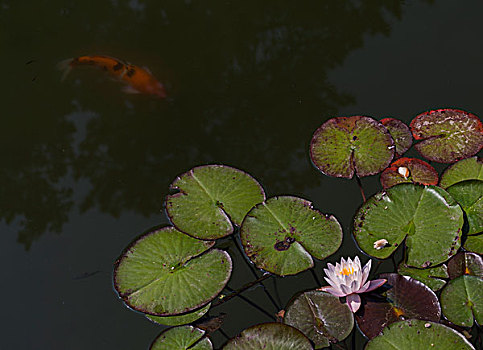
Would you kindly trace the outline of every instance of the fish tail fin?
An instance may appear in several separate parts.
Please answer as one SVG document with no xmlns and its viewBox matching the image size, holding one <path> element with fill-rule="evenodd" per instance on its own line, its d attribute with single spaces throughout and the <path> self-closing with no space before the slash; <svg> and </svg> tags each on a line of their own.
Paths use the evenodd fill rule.
<svg viewBox="0 0 483 350">
<path fill-rule="evenodd" d="M 61 79 L 63 82 L 72 69 L 72 65 L 73 59 L 71 58 L 59 62 L 57 65 L 57 69 L 58 69 L 63 72 Z"/>
</svg>

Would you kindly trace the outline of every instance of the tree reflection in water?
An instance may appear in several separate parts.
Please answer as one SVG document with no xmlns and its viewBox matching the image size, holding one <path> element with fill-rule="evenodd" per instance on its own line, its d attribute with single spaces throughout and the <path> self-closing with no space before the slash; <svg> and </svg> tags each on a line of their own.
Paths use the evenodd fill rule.
<svg viewBox="0 0 483 350">
<path fill-rule="evenodd" d="M 21 71 L 22 84 L 12 84 L 6 95 L 5 115 L 9 117 L 3 130 L 1 155 L 5 161 L 0 173 L 3 186 L 0 193 L 1 216 L 8 224 L 20 220 L 18 241 L 27 248 L 45 231 L 60 232 L 72 209 L 79 179 L 88 179 L 91 185 L 80 204 L 82 212 L 96 207 L 102 212 L 117 216 L 127 209 L 147 216 L 158 212 L 170 182 L 180 173 L 196 165 L 207 163 L 223 163 L 246 170 L 269 189 L 269 194 L 298 193 L 307 186 L 315 186 L 321 178 L 310 165 L 307 149 L 312 132 L 341 107 L 353 102 L 352 96 L 336 90 L 328 81 L 327 73 L 342 62 L 351 51 L 362 46 L 364 35 L 390 32 L 389 21 L 401 17 L 402 7 L 400 0 L 356 1 L 312 1 L 301 6 L 293 1 L 262 2 L 256 1 L 203 3 L 151 1 L 133 3 L 103 2 L 92 12 L 87 3 L 80 2 L 60 8 L 56 1 L 32 7 L 30 23 L 33 39 L 29 42 L 19 33 L 10 33 L 0 39 L 4 44 L 22 46 L 11 55 L 0 59 L 4 66 L 11 66 L 12 62 L 27 62 L 34 55 L 40 57 Z M 150 67 L 154 74 L 171 87 L 170 100 L 162 101 L 143 96 L 126 96 L 100 72 L 76 71 L 63 83 L 59 84 L 60 74 L 52 69 L 57 61 L 81 54 L 107 54 Z M 79 144 L 75 146 L 76 124 L 66 116 L 73 112 L 72 99 L 84 110 L 94 111 L 96 116 L 86 120 L 86 132 Z M 14 23 L 26 15 L 19 5 L 12 5 L 4 24 Z M 18 81 L 18 70 L 5 71 L 5 81 Z M 32 16 L 40 11 L 51 17 Z M 61 25 L 63 30 L 52 34 Z"/>
</svg>

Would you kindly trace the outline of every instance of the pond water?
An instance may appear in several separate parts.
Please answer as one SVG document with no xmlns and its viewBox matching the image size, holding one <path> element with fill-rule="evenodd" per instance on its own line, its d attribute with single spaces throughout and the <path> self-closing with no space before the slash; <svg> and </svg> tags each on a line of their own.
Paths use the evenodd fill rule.
<svg viewBox="0 0 483 350">
<path fill-rule="evenodd" d="M 421 1 L 258 1 L 204 1 L 107 0 L 94 3 L 75 1 L 4 1 L 0 1 L 0 33 L 3 92 L 2 112 L 0 213 L 3 317 L 0 349 L 146 349 L 163 328 L 123 306 L 112 287 L 112 265 L 126 245 L 149 227 L 168 223 L 162 205 L 173 178 L 199 164 L 227 164 L 247 171 L 263 185 L 268 196 L 288 194 L 310 199 L 321 212 L 334 214 L 343 225 L 344 245 L 328 262 L 359 253 L 350 233 L 351 220 L 362 199 L 355 181 L 325 177 L 309 161 L 308 147 L 313 131 L 331 116 L 367 115 L 380 119 L 389 115 L 407 122 L 426 109 L 456 107 L 481 115 L 483 111 L 481 84 L 483 79 L 482 2 L 475 0 L 462 3 L 449 0 Z M 100 70 L 75 68 L 63 82 L 56 66 L 58 61 L 87 54 L 112 56 L 148 68 L 167 87 L 167 100 L 139 94 L 131 95 L 121 91 L 122 84 Z M 237 298 L 211 313 L 227 313 L 223 330 L 230 338 L 252 324 L 270 321 L 269 317 Z M 306 272 L 294 277 L 277 280 L 278 297 L 284 305 L 296 291 L 318 287 L 312 275 Z M 228 247 L 236 266 L 229 285 L 233 290 L 254 278 L 236 249 Z M 243 294 L 265 307 L 272 315 L 277 311 L 258 287 Z M 377 175 L 362 181 L 368 196 L 380 189 Z M 211 336 L 216 346 L 226 339 L 218 332 Z M 315 265 L 320 281 L 326 260 Z M 266 285 L 275 294 L 275 285 L 269 280 Z"/>
</svg>

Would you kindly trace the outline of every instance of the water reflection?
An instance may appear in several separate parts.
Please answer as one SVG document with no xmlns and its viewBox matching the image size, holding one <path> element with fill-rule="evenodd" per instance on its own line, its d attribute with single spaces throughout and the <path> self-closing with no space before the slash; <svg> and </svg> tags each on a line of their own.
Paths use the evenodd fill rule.
<svg viewBox="0 0 483 350">
<path fill-rule="evenodd" d="M 401 1 L 313 1 L 302 11 L 297 3 L 288 1 L 268 2 L 220 2 L 213 3 L 141 1 L 114 1 L 98 3 L 94 13 L 87 3 L 58 1 L 33 6 L 29 13 L 45 13 L 51 21 L 41 16 L 29 18 L 29 39 L 24 33 L 7 31 L 1 38 L 2 43 L 15 48 L 14 53 L 0 58 L 3 67 L 16 62 L 16 68 L 5 72 L 5 82 L 19 82 L 6 91 L 6 101 L 1 153 L 4 165 L 0 171 L 1 219 L 19 226 L 18 241 L 27 248 L 45 231 L 60 232 L 74 205 L 74 197 L 80 197 L 79 206 L 82 211 L 94 208 L 114 216 L 128 210 L 147 215 L 158 212 L 169 184 L 177 174 L 202 163 L 224 163 L 246 170 L 262 182 L 271 194 L 300 192 L 304 187 L 317 185 L 320 178 L 308 162 L 307 149 L 311 134 L 325 119 L 336 114 L 339 108 L 354 101 L 351 96 L 335 89 L 327 80 L 327 71 L 342 63 L 350 51 L 360 47 L 366 34 L 389 33 L 389 19 L 401 16 Z M 160 101 L 144 96 L 126 96 L 100 72 L 73 72 L 66 82 L 60 84 L 60 74 L 53 69 L 58 61 L 81 54 L 107 54 L 136 63 L 145 63 L 170 89 L 170 101 Z M 0 14 L 5 28 L 13 28 L 25 14 L 21 4 L 13 3 Z M 80 179 L 87 179 L 91 186 L 79 189 Z"/>
</svg>

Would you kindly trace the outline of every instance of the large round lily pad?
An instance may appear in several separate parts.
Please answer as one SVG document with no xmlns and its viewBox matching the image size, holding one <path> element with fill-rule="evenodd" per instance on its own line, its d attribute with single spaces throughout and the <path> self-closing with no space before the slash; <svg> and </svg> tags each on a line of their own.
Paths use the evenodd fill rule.
<svg viewBox="0 0 483 350">
<path fill-rule="evenodd" d="M 467 180 L 452 185 L 446 189 L 451 195 L 461 206 L 466 214 L 466 217 L 468 221 L 468 235 L 475 234 L 483 231 L 483 181 L 479 180 Z"/>
<path fill-rule="evenodd" d="M 475 319 L 479 325 L 483 324 L 483 279 L 476 276 L 464 275 L 450 281 L 446 287 L 441 291 L 441 303 L 443 312 L 447 319 L 453 323 L 460 326 L 469 327 L 473 326 L 473 319 Z"/>
<path fill-rule="evenodd" d="M 323 259 L 337 251 L 342 241 L 342 228 L 334 216 L 325 215 L 313 208 L 311 202 L 300 198 L 288 196 L 272 197 L 265 202 L 256 205 L 248 214 L 241 225 L 240 235 L 245 252 L 249 258 L 257 267 L 281 276 L 292 275 L 313 267 L 313 258 Z"/>
<path fill-rule="evenodd" d="M 380 179 L 382 186 L 386 189 L 400 183 L 413 183 L 427 185 L 438 185 L 438 174 L 434 168 L 426 162 L 416 158 L 408 158 L 404 157 L 395 161 L 381 173 Z"/>
<path fill-rule="evenodd" d="M 463 213 L 460 207 L 452 197 L 444 190 L 435 186 L 422 186 L 411 184 L 399 184 L 375 195 L 368 199 L 357 212 L 354 221 L 354 235 L 359 246 L 362 250 L 373 257 L 385 259 L 391 255 L 404 240 L 408 248 L 406 265 L 414 267 L 423 268 L 443 263 L 456 253 L 461 243 L 461 232 L 463 224 Z M 373 244 L 380 239 L 386 239 L 389 243 L 380 250 Z"/>
<path fill-rule="evenodd" d="M 341 341 L 348 337 L 352 330 L 354 322 L 353 315 L 346 303 L 341 303 L 339 298 L 328 293 L 316 290 L 312 290 L 301 294 L 291 301 L 287 307 L 283 321 L 284 323 L 294 327 L 301 331 L 314 342 L 316 350 L 327 347 L 332 343 Z"/>
<path fill-rule="evenodd" d="M 398 268 L 398 274 L 405 275 L 411 277 L 423 283 L 434 291 L 441 289 L 446 283 L 446 279 L 449 277 L 446 264 L 441 265 L 436 267 L 421 269 L 405 266 L 402 261 Z"/>
<path fill-rule="evenodd" d="M 204 337 L 205 331 L 191 326 L 182 326 L 178 327 L 170 328 L 162 332 L 154 341 L 150 346 L 150 350 L 213 350 L 212 344 L 209 338 Z"/>
<path fill-rule="evenodd" d="M 174 226 L 181 231 L 199 239 L 217 239 L 232 234 L 234 229 L 232 224 L 239 225 L 248 211 L 256 204 L 265 201 L 265 194 L 263 189 L 257 181 L 245 172 L 234 168 L 222 165 L 208 165 L 194 168 L 178 177 L 171 185 L 172 189 L 180 192 L 167 196 L 165 205 L 167 214 Z"/>
<path fill-rule="evenodd" d="M 411 147 L 412 143 L 412 135 L 410 130 L 408 126 L 400 120 L 392 118 L 385 118 L 380 121 L 388 130 L 390 134 L 394 141 L 395 147 L 395 151 L 397 156 L 401 156 Z"/>
<path fill-rule="evenodd" d="M 347 178 L 352 178 L 354 173 L 360 177 L 371 175 L 378 173 L 388 166 L 394 155 L 394 142 L 386 128 L 380 123 L 369 117 L 357 116 L 339 117 L 330 119 L 315 131 L 310 146 L 310 156 L 316 167 L 326 175 Z"/>
<path fill-rule="evenodd" d="M 469 252 L 460 252 L 450 259 L 448 263 L 448 271 L 450 279 L 455 279 L 461 276 L 466 275 L 471 275 L 483 278 L 483 258 L 478 254 L 473 253 Z"/>
<path fill-rule="evenodd" d="M 368 342 L 364 350 L 426 350 L 430 349 L 445 350 L 474 350 L 474 347 L 459 333 L 451 328 L 438 323 L 412 319 L 410 320 L 400 321 L 391 325 L 384 329 L 382 334 Z"/>
<path fill-rule="evenodd" d="M 193 322 L 197 320 L 203 316 L 207 313 L 211 305 L 211 302 L 203 307 L 185 314 L 172 316 L 162 316 L 146 315 L 147 318 L 153 322 L 158 324 L 172 326 L 176 326 L 188 324 Z"/>
<path fill-rule="evenodd" d="M 415 145 L 416 149 L 426 158 L 441 163 L 452 163 L 464 158 L 472 156 L 479 152 L 483 146 L 483 126 L 478 117 L 472 114 L 461 110 L 451 109 L 439 109 L 426 112 L 419 115 L 413 119 L 410 125 L 414 138 L 421 141 Z"/>
<path fill-rule="evenodd" d="M 229 279 L 232 268 L 232 262 L 228 253 L 217 249 L 208 250 L 215 242 L 201 241 L 184 234 L 172 227 L 167 227 L 149 232 L 143 235 L 130 244 L 116 262 L 114 273 L 114 284 L 117 291 L 126 304 L 136 310 L 149 314 L 161 316 L 169 316 L 188 312 L 197 309 L 214 299 L 225 286 Z"/>
<path fill-rule="evenodd" d="M 476 253 L 483 255 L 483 234 L 478 234 L 480 235 L 476 235 L 468 236 L 464 244 L 464 248 L 468 251 Z"/>
<path fill-rule="evenodd" d="M 483 180 L 483 162 L 481 158 L 477 156 L 461 160 L 456 163 L 451 165 L 445 170 L 441 176 L 440 183 L 439 185 L 444 188 L 446 188 L 458 182 L 469 180 Z"/>
<path fill-rule="evenodd" d="M 379 294 L 373 293 L 367 294 L 363 294 L 363 307 L 362 312 L 356 313 L 356 318 L 359 328 L 364 335 L 371 339 L 379 334 L 386 326 L 403 319 L 423 319 L 438 322 L 441 315 L 441 311 L 437 296 L 431 289 L 422 283 L 407 276 L 403 276 L 393 273 L 388 274 L 381 274 L 379 277 L 387 279 L 386 285 L 377 290 Z"/>
<path fill-rule="evenodd" d="M 290 326 L 280 323 L 266 323 L 253 326 L 244 330 L 236 337 L 230 340 L 223 348 L 225 350 L 230 350 L 234 349 L 239 350 L 257 350 L 261 349 L 268 350 L 291 350 L 295 349 L 300 350 L 311 350 L 313 348 L 308 338 L 303 335 L 300 331 Z"/>
</svg>

